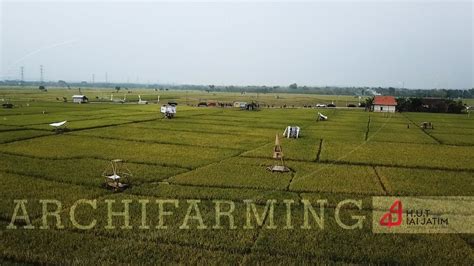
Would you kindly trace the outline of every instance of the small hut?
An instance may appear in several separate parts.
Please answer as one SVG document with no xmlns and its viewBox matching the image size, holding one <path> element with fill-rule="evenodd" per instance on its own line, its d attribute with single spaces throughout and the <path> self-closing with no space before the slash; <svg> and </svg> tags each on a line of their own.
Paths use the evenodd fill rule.
<svg viewBox="0 0 474 266">
<path fill-rule="evenodd" d="M 168 102 L 168 104 L 166 105 L 161 106 L 160 112 L 165 116 L 163 117 L 170 119 L 174 117 L 176 113 L 176 107 L 177 103 L 175 102 Z"/>
<path fill-rule="evenodd" d="M 73 95 L 72 98 L 74 103 L 79 103 L 79 104 L 83 103 L 87 103 L 88 102 L 88 98 L 84 95 Z"/>
<path fill-rule="evenodd" d="M 275 140 L 275 145 L 273 151 L 273 158 L 277 161 L 279 161 L 280 162 L 272 166 L 268 166 L 266 169 L 269 171 L 274 172 L 289 172 L 290 170 L 289 168 L 284 165 L 283 154 L 282 148 L 277 133 Z"/>
<path fill-rule="evenodd" d="M 278 136 L 279 135 L 276 135 L 275 144 L 273 154 L 273 158 L 275 159 L 279 159 L 283 160 L 283 153 L 280 142 Z"/>
<path fill-rule="evenodd" d="M 251 102 L 253 103 L 246 104 L 245 109 L 249 111 L 255 111 L 259 110 L 259 106 L 260 107 L 258 103 L 257 103 Z"/>
</svg>

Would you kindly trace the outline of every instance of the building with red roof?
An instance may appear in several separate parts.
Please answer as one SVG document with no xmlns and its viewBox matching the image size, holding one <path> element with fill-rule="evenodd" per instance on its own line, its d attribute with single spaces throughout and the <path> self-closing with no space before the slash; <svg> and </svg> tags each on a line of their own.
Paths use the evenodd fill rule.
<svg viewBox="0 0 474 266">
<path fill-rule="evenodd" d="M 397 103 L 395 97 L 391 96 L 375 96 L 373 101 L 372 110 L 375 112 L 395 112 L 395 110 Z"/>
</svg>

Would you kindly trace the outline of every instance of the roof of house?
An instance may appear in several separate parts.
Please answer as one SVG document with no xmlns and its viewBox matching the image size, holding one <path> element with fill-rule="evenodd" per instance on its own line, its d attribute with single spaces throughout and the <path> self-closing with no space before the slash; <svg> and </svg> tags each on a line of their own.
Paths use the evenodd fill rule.
<svg viewBox="0 0 474 266">
<path fill-rule="evenodd" d="M 82 98 L 86 96 L 84 95 L 74 95 L 71 97 L 76 98 Z"/>
<path fill-rule="evenodd" d="M 395 97 L 391 96 L 375 96 L 374 99 L 373 104 L 376 105 L 383 105 L 392 106 L 396 106 L 397 104 Z"/>
</svg>

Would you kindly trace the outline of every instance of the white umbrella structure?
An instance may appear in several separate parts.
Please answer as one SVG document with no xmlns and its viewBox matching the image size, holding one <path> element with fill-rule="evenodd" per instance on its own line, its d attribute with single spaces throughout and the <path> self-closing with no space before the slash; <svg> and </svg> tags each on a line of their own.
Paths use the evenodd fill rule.
<svg viewBox="0 0 474 266">
<path fill-rule="evenodd" d="M 51 126 L 57 128 L 62 126 L 66 124 L 68 122 L 66 121 L 61 121 L 63 122 L 59 122 L 48 124 Z"/>
</svg>

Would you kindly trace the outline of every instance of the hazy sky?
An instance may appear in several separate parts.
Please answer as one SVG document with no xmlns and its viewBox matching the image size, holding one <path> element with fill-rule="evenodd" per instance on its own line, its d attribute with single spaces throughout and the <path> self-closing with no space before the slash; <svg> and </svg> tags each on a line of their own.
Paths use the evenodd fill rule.
<svg viewBox="0 0 474 266">
<path fill-rule="evenodd" d="M 104 2 L 100 3 L 86 2 L 67 3 L 51 2 L 3 2 L 1 8 L 1 79 L 19 79 L 20 66 L 24 66 L 25 80 L 39 80 L 39 65 L 44 65 L 46 80 L 91 81 L 94 73 L 96 82 L 104 81 L 106 71 L 110 82 L 153 82 L 187 84 L 245 85 L 287 85 L 294 82 L 303 85 L 389 86 L 419 88 L 473 88 L 473 5 L 472 1 L 454 2 L 435 2 L 427 1 L 411 3 L 405 1 L 363 2 L 359 1 L 345 2 L 260 2 L 256 3 L 242 2 L 210 3 L 182 2 Z"/>
</svg>

